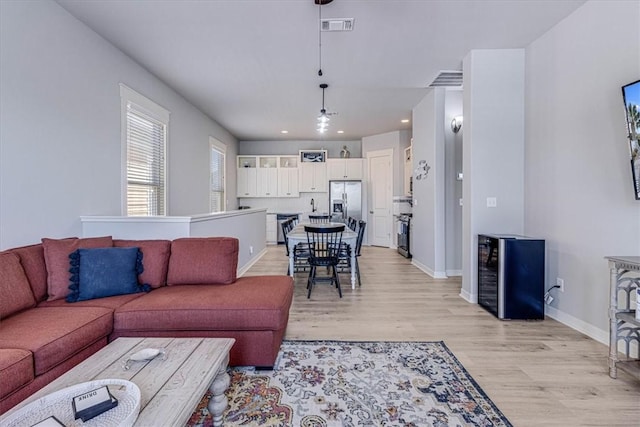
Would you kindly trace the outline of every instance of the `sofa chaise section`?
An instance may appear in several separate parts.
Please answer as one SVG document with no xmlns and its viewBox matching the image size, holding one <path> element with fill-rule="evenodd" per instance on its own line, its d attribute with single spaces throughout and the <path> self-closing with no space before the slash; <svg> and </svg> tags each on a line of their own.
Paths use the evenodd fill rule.
<svg viewBox="0 0 640 427">
<path fill-rule="evenodd" d="M 148 336 L 203 337 L 231 337 L 237 339 L 230 353 L 230 365 L 269 367 L 273 366 L 286 329 L 293 292 L 293 280 L 287 276 L 255 276 L 240 278 L 230 284 L 185 285 L 163 287 L 133 300 L 116 309 L 114 316 L 114 330 L 109 340 L 125 336 L 143 337 Z"/>
</svg>

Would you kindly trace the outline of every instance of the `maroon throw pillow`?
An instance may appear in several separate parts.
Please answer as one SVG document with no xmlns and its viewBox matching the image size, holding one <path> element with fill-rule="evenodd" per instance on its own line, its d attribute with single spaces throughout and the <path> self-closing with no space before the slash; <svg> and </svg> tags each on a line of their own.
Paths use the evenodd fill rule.
<svg viewBox="0 0 640 427">
<path fill-rule="evenodd" d="M 229 284 L 236 281 L 239 244 L 238 239 L 227 237 L 214 237 L 210 238 L 185 238 L 177 239 L 172 242 L 167 279 L 167 285 L 206 284 Z"/>
<path fill-rule="evenodd" d="M 13 314 L 28 308 L 34 307 L 36 302 L 29 284 L 27 277 L 21 264 L 18 256 L 12 253 L 0 253 L 0 319 L 3 319 Z"/>
<path fill-rule="evenodd" d="M 170 240 L 122 240 L 116 239 L 112 242 L 114 247 L 138 247 L 143 255 L 143 262 L 144 271 L 139 277 L 139 284 L 148 284 L 153 288 L 161 287 L 166 285 L 166 281 L 171 244 Z"/>
<path fill-rule="evenodd" d="M 68 295 L 71 275 L 69 271 L 70 267 L 69 255 L 76 250 L 81 248 L 83 249 L 107 247 L 113 247 L 112 236 L 103 236 L 105 237 L 55 239 L 43 238 L 42 242 L 44 250 L 45 261 L 47 269 L 47 289 L 48 297 L 47 301 L 51 301 L 64 298 Z"/>
</svg>

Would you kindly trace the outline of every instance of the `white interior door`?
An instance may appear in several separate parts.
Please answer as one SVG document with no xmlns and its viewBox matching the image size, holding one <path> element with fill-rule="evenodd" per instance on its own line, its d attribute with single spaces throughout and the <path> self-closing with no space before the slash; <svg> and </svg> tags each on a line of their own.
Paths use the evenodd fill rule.
<svg viewBox="0 0 640 427">
<path fill-rule="evenodd" d="M 367 153 L 367 157 L 369 174 L 369 183 L 368 240 L 369 244 L 377 246 L 390 247 L 392 242 L 392 199 L 393 171 L 392 166 L 393 152 L 392 148 L 387 150 L 374 151 Z"/>
</svg>

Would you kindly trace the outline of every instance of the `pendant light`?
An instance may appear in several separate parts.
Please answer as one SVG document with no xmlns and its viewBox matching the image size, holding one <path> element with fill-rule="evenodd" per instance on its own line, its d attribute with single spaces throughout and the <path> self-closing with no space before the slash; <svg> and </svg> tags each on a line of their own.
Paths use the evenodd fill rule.
<svg viewBox="0 0 640 427">
<path fill-rule="evenodd" d="M 329 120 L 330 120 L 326 112 L 325 105 L 325 91 L 328 87 L 328 84 L 324 83 L 319 85 L 322 90 L 322 107 L 320 111 L 320 115 L 318 117 L 318 129 L 317 129 L 319 133 L 325 133 L 327 129 Z"/>
</svg>

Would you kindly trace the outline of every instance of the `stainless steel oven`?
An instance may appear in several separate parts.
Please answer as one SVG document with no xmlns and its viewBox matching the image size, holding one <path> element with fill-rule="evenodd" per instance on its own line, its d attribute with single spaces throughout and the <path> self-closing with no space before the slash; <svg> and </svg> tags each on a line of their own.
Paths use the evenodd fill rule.
<svg viewBox="0 0 640 427">
<path fill-rule="evenodd" d="M 411 258 L 410 244 L 411 224 L 412 213 L 402 214 L 398 216 L 397 246 L 397 249 L 400 254 L 407 258 Z"/>
</svg>

